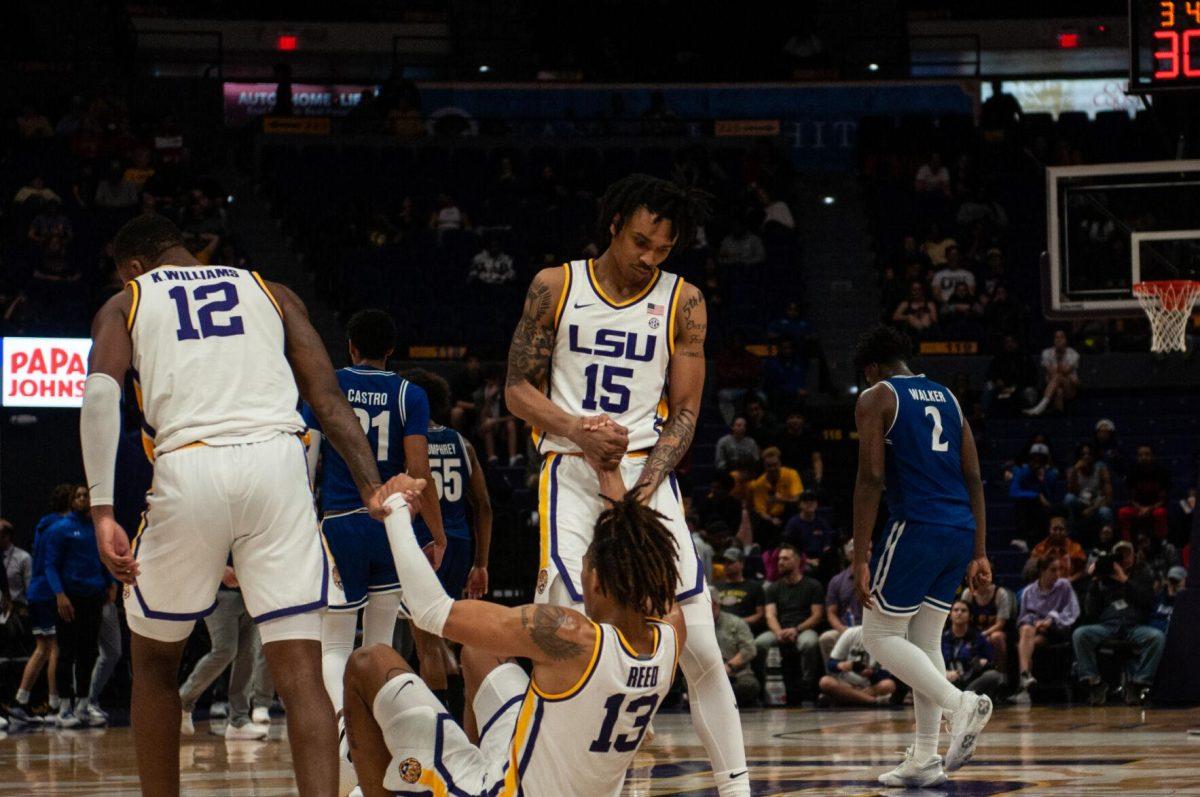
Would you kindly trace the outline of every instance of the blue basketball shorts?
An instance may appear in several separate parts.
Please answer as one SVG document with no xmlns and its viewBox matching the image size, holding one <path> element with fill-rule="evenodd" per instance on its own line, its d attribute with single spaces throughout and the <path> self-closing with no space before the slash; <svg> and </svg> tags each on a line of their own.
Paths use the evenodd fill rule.
<svg viewBox="0 0 1200 797">
<path fill-rule="evenodd" d="M 871 592 L 880 611 L 892 616 L 907 616 L 915 614 L 923 604 L 947 613 L 974 553 L 974 533 L 971 529 L 912 521 L 891 520 L 882 537 L 873 544 L 871 562 Z"/>
<path fill-rule="evenodd" d="M 351 611 L 364 607 L 369 594 L 396 592 L 401 590 L 384 524 L 374 520 L 363 510 L 326 516 L 320 525 L 334 562 L 330 575 L 345 594 L 345 603 L 330 603 L 329 611 Z M 331 597 L 337 594 L 335 590 L 330 592 Z"/>
</svg>

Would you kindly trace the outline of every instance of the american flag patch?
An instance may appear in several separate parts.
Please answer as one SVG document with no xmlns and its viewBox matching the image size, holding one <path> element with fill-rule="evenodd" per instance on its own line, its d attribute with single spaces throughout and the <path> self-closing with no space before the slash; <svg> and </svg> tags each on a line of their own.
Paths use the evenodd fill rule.
<svg viewBox="0 0 1200 797">
<path fill-rule="evenodd" d="M 665 308 L 664 306 L 652 303 L 648 303 L 647 307 L 648 315 L 655 316 L 663 316 L 665 313 Z"/>
</svg>

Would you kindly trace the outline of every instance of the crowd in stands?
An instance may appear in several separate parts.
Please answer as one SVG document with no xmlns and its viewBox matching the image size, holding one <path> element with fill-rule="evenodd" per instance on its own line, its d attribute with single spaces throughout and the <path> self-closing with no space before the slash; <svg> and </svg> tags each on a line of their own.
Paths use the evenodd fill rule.
<svg viewBox="0 0 1200 797">
<path fill-rule="evenodd" d="M 240 263 L 241 259 L 225 215 L 227 194 L 213 179 L 201 176 L 184 129 L 173 116 L 136 117 L 123 94 L 109 87 L 56 103 L 24 97 L 14 114 L 0 122 L 0 281 L 0 332 L 9 335 L 86 335 L 93 310 L 119 287 L 107 245 L 116 229 L 137 213 L 159 213 L 174 219 L 184 232 L 189 246 L 202 262 Z"/>
</svg>

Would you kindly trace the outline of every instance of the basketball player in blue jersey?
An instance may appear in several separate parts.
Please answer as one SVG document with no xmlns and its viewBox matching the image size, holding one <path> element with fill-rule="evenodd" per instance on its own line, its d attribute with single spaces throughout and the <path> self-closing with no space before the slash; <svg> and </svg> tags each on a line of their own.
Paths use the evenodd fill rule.
<svg viewBox="0 0 1200 797">
<path fill-rule="evenodd" d="M 703 392 L 707 311 L 701 291 L 660 267 L 676 246 L 686 250 L 708 212 L 705 196 L 662 179 L 634 174 L 611 185 L 601 201 L 600 228 L 611 240 L 601 257 L 540 271 L 531 285 L 510 347 L 506 391 L 508 408 L 532 426 L 539 450 L 545 454 L 539 485 L 541 556 L 534 601 L 582 609 L 581 572 L 597 519 L 604 507 L 588 458 L 616 471 L 641 502 L 662 514 L 677 543 L 679 583 L 676 595 L 689 630 L 680 663 L 688 680 L 693 724 L 708 754 L 720 796 L 749 795 L 749 778 L 738 710 L 715 635 L 709 595 L 685 518 L 673 470 L 692 442 Z"/>
<path fill-rule="evenodd" d="M 541 603 L 513 608 L 476 600 L 457 600 L 446 594 L 421 556 L 402 501 L 389 497 L 388 533 L 415 626 L 462 644 L 469 705 L 463 728 L 459 727 L 397 652 L 383 645 L 360 649 L 353 657 L 346 677 L 346 713 L 354 763 L 366 797 L 413 793 L 477 797 L 616 797 L 621 793 L 626 774 L 671 683 L 686 630 L 678 606 L 671 610 L 678 579 L 676 543 L 661 515 L 640 503 L 634 494 L 622 499 L 624 485 L 617 470 L 597 472 L 597 490 L 609 498 L 609 507 L 598 518 L 579 578 L 587 613 Z M 506 657 L 526 657 L 533 663 L 530 675 Z"/>
<path fill-rule="evenodd" d="M 274 682 L 288 709 L 287 723 L 297 787 L 302 797 L 333 797 L 337 792 L 336 724 L 328 695 L 320 686 L 320 613 L 328 604 L 326 565 L 304 463 L 300 398 L 308 402 L 351 473 L 358 497 L 375 518 L 386 516 L 376 460 L 301 301 L 287 287 L 265 281 L 256 272 L 225 266 L 204 266 L 185 248 L 180 230 L 163 216 L 143 215 L 125 224 L 112 241 L 117 270 L 127 286 L 97 312 L 80 423 L 81 444 L 100 558 L 123 585 L 133 668 L 131 714 L 142 793 L 162 797 L 179 795 L 180 659 L 196 619 L 213 611 L 217 589 L 231 553 L 247 608 L 257 624 Z M 131 369 L 154 458 L 154 477 L 142 523 L 132 542 L 113 514 L 115 464 L 120 432 L 121 383 Z M 419 500 L 422 484 L 401 474 L 390 481 L 408 484 L 406 500 Z"/>
<path fill-rule="evenodd" d="M 956 592 L 966 574 L 973 589 L 992 580 L 986 553 L 983 487 L 975 442 L 956 398 L 946 387 L 908 369 L 909 340 L 894 328 L 881 326 L 861 337 L 855 361 L 870 387 L 859 396 L 855 413 L 859 442 L 859 463 L 854 499 L 854 585 L 864 608 L 864 646 L 882 665 L 913 688 L 917 735 L 900 766 L 880 777 L 882 784 L 895 787 L 928 787 L 946 782 L 946 771 L 958 770 L 973 755 L 979 734 L 991 716 L 992 704 L 988 696 L 961 691 L 946 679 L 941 645 L 942 631 Z M 885 490 L 890 517 L 882 538 L 871 544 L 880 500 Z M 951 740 L 944 762 L 937 752 L 942 711 L 948 712 Z"/>
<path fill-rule="evenodd" d="M 344 593 L 344 602 L 333 597 L 322 619 L 322 674 L 339 720 L 339 731 L 345 731 L 341 717 L 343 672 L 354 645 L 358 611 L 363 608 L 363 644 L 391 643 L 400 602 L 400 587 L 383 525 L 368 514 L 345 461 L 322 435 L 320 420 L 307 404 L 301 412 L 309 428 L 309 478 L 320 465 L 319 491 L 322 533 L 335 562 L 330 576 Z M 337 381 L 367 438 L 383 479 L 399 473 L 426 480 L 422 519 L 432 531 L 426 538 L 425 554 L 436 567 L 446 546 L 440 508 L 430 471 L 427 449 L 429 406 L 424 390 L 384 368 L 395 347 L 396 330 L 392 317 L 382 310 L 368 309 L 354 314 L 346 325 L 351 366 L 336 371 Z"/>
<path fill-rule="evenodd" d="M 420 368 L 405 373 L 405 378 L 424 390 L 429 400 L 428 454 L 432 479 L 440 501 L 447 548 L 436 574 L 446 592 L 455 597 L 482 598 L 488 590 L 488 562 L 492 529 L 492 510 L 485 477 L 474 448 L 456 431 L 445 426 L 449 419 L 451 404 L 451 389 L 442 377 Z M 414 627 L 414 638 L 419 658 L 422 679 L 442 702 L 447 702 L 448 678 L 457 668 L 443 640 Z M 419 543 L 425 548 L 432 536 L 423 517 L 417 517 L 413 525 Z M 468 504 L 474 519 L 474 542 L 468 515 Z"/>
</svg>

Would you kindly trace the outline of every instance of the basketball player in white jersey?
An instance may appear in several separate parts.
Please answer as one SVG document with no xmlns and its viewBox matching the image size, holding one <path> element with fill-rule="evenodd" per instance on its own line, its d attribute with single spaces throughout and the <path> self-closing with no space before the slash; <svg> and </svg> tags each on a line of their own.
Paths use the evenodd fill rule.
<svg viewBox="0 0 1200 797">
<path fill-rule="evenodd" d="M 610 186 L 602 199 L 601 222 L 612 240 L 601 257 L 541 271 L 532 282 L 509 352 L 506 400 L 510 410 L 534 427 L 535 442 L 545 455 L 539 487 L 541 558 L 535 601 L 582 609 L 581 572 L 595 523 L 603 508 L 595 474 L 584 457 L 616 470 L 640 501 L 661 513 L 677 544 L 679 581 L 676 596 L 690 633 L 680 662 L 688 681 L 693 724 L 708 753 L 720 796 L 749 795 L 749 777 L 736 702 L 716 640 L 709 597 L 688 528 L 672 470 L 692 443 L 701 400 L 705 371 L 706 306 L 700 290 L 659 267 L 675 247 L 686 248 L 708 212 L 703 196 L 662 179 L 634 174 Z"/>
<path fill-rule="evenodd" d="M 660 620 L 673 601 L 677 578 L 675 541 L 658 514 L 631 497 L 621 500 L 624 487 L 616 471 L 607 471 L 602 490 L 614 499 L 598 519 L 580 576 L 587 616 L 571 609 L 541 604 L 512 608 L 480 601 L 450 599 L 420 552 L 400 496 L 386 499 L 395 508 L 385 521 L 413 622 L 430 633 L 465 644 L 463 655 L 470 711 L 463 731 L 394 649 L 382 646 L 359 649 L 346 672 L 345 708 L 353 758 L 366 797 L 408 792 L 498 797 L 614 797 L 620 793 L 627 770 L 660 703 L 670 687 L 685 629 L 678 609 Z M 518 656 L 533 660 L 532 677 L 503 657 Z"/>
<path fill-rule="evenodd" d="M 308 486 L 298 402 L 301 395 L 313 408 L 327 436 L 348 464 L 365 503 L 379 519 L 386 515 L 374 456 L 337 382 L 323 344 L 308 321 L 303 304 L 288 288 L 262 280 L 255 272 L 221 266 L 201 266 L 187 250 L 176 226 L 162 216 L 142 216 L 126 224 L 114 239 L 114 257 L 127 288 L 107 302 L 95 317 L 90 365 L 81 416 L 81 440 L 101 558 L 124 585 L 133 664 L 132 721 L 143 794 L 179 795 L 179 663 L 195 620 L 211 612 L 228 556 L 232 555 L 248 610 L 258 624 L 266 658 L 288 713 L 288 731 L 299 794 L 332 797 L 337 790 L 337 741 L 333 709 L 321 681 L 319 612 L 327 605 L 326 559 Z M 120 430 L 121 383 L 130 367 L 156 469 L 146 512 L 132 544 L 112 514 L 115 460 Z"/>
</svg>

